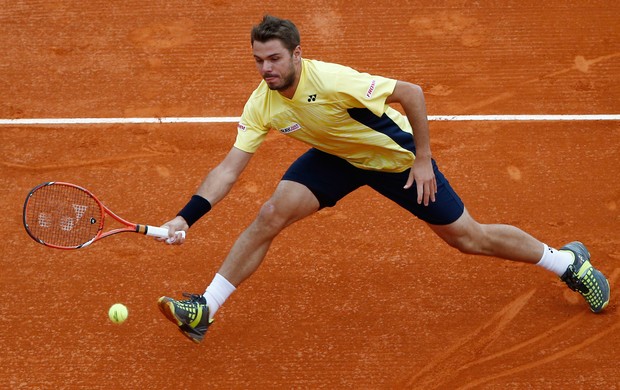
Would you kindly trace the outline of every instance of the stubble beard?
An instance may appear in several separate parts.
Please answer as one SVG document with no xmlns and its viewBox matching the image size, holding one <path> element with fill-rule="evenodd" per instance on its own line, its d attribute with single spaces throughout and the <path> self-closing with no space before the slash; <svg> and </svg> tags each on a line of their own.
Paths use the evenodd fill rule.
<svg viewBox="0 0 620 390">
<path fill-rule="evenodd" d="M 289 73 L 282 79 L 282 83 L 280 85 L 276 85 L 272 86 L 268 84 L 267 84 L 270 89 L 273 90 L 277 91 L 281 91 L 285 90 L 289 88 L 294 84 L 295 80 L 295 69 L 293 64 L 291 64 L 291 66 L 289 70 Z"/>
</svg>

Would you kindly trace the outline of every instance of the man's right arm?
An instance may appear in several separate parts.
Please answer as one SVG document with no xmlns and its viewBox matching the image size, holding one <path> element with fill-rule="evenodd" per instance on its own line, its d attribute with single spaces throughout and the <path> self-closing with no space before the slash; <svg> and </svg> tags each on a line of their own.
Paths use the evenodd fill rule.
<svg viewBox="0 0 620 390">
<path fill-rule="evenodd" d="M 253 154 L 245 152 L 233 146 L 223 161 L 210 172 L 197 190 L 196 194 L 208 200 L 213 206 L 225 197 L 229 192 L 249 162 Z"/>
<path fill-rule="evenodd" d="M 212 170 L 211 170 L 197 190 L 196 195 L 205 199 L 213 206 L 225 197 L 229 192 L 249 162 L 253 154 L 241 150 L 233 146 L 225 158 Z M 186 231 L 190 228 L 187 222 L 182 216 L 177 216 L 163 225 L 161 227 L 168 227 L 170 232 L 170 237 L 176 237 L 171 243 L 182 244 L 185 240 L 174 233 L 181 231 Z"/>
</svg>

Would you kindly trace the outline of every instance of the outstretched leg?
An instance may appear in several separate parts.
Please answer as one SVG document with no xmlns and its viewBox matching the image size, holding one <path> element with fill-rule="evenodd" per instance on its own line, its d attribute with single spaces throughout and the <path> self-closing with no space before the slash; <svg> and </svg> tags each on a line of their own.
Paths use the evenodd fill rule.
<svg viewBox="0 0 620 390">
<path fill-rule="evenodd" d="M 319 209 L 319 202 L 310 190 L 303 185 L 296 182 L 282 180 L 273 195 L 262 207 L 257 217 L 252 223 L 239 237 L 233 246 L 218 272 L 236 287 L 256 271 L 262 262 L 274 238 L 285 228 L 291 224 L 312 214 Z"/>
<path fill-rule="evenodd" d="M 536 264 L 556 273 L 572 290 L 577 291 L 583 296 L 593 312 L 600 312 L 606 307 L 609 301 L 610 291 L 609 283 L 602 273 L 593 267 L 590 262 L 590 254 L 584 245 L 579 242 L 572 242 L 557 250 L 551 249 L 527 233 L 513 226 L 494 224 L 481 224 L 475 221 L 465 209 L 462 215 L 453 223 L 446 225 L 429 225 L 434 232 L 450 245 L 458 249 L 463 253 L 492 256 L 514 261 Z"/>
<path fill-rule="evenodd" d="M 450 245 L 458 249 L 463 253 L 492 256 L 504 259 L 535 264 L 539 262 L 544 253 L 544 244 L 519 228 L 510 225 L 494 224 L 481 224 L 474 220 L 465 208 L 460 218 L 448 225 L 435 225 L 429 224 L 430 228 L 440 237 Z"/>
<path fill-rule="evenodd" d="M 184 300 L 177 300 L 164 296 L 159 299 L 158 304 L 161 311 L 170 321 L 176 324 L 181 332 L 191 340 L 197 343 L 202 341 L 215 313 L 224 302 L 235 290 L 238 285 L 254 273 L 262 262 L 274 238 L 285 228 L 291 224 L 319 210 L 319 202 L 310 190 L 305 186 L 296 182 L 283 180 L 279 184 L 271 198 L 262 206 L 258 215 L 252 223 L 237 239 L 213 280 L 203 295 L 195 294 L 185 294 L 190 299 Z"/>
</svg>

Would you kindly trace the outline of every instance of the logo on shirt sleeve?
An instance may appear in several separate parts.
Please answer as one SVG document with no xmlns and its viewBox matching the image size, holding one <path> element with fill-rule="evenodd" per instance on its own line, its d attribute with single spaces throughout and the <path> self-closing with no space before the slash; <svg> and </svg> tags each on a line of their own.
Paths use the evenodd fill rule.
<svg viewBox="0 0 620 390">
<path fill-rule="evenodd" d="M 375 89 L 376 84 L 376 80 L 372 80 L 370 85 L 366 93 L 366 97 L 369 98 L 371 98 Z"/>
<path fill-rule="evenodd" d="M 239 122 L 237 128 L 240 131 L 245 132 L 246 130 L 246 125 L 242 124 L 244 123 Z"/>
</svg>

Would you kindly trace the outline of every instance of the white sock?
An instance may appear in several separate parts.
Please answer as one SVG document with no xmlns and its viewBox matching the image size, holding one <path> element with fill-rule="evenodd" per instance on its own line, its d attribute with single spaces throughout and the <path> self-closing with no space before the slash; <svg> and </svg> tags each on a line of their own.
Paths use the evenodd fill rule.
<svg viewBox="0 0 620 390">
<path fill-rule="evenodd" d="M 215 276 L 203 295 L 206 299 L 209 310 L 209 316 L 211 320 L 220 307 L 236 289 L 228 280 L 218 273 Z"/>
<path fill-rule="evenodd" d="M 555 273 L 556 275 L 561 276 L 564 274 L 570 264 L 574 263 L 574 255 L 569 251 L 560 251 L 556 249 L 549 247 L 544 243 L 544 250 L 543 255 L 541 259 L 536 265 Z"/>
</svg>

